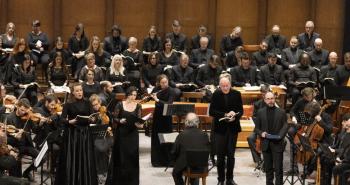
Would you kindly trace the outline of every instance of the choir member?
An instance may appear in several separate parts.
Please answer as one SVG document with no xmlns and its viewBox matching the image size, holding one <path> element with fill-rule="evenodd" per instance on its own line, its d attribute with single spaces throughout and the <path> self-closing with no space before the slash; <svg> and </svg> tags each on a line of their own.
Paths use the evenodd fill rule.
<svg viewBox="0 0 350 185">
<path fill-rule="evenodd" d="M 100 83 L 98 81 L 94 80 L 95 72 L 92 70 L 88 70 L 86 74 L 85 80 L 82 84 L 83 89 L 85 98 L 89 98 L 92 94 L 98 94 L 100 91 Z"/>
<path fill-rule="evenodd" d="M 179 60 L 178 53 L 173 50 L 173 43 L 170 38 L 166 38 L 163 43 L 163 50 L 160 54 L 160 64 L 166 66 L 171 65 L 169 66 L 174 66 L 178 64 L 179 62 Z"/>
<path fill-rule="evenodd" d="M 113 56 L 110 68 L 109 67 L 106 73 L 106 80 L 111 82 L 114 87 L 114 92 L 118 93 L 122 93 L 126 91 L 125 90 L 123 84 L 125 82 L 128 80 L 126 74 L 125 68 L 123 64 L 123 60 L 122 56 L 117 54 Z"/>
<path fill-rule="evenodd" d="M 121 28 L 117 25 L 113 25 L 111 29 L 110 36 L 105 37 L 104 42 L 104 50 L 108 52 L 109 54 L 113 56 L 117 54 L 120 54 L 128 48 L 128 43 L 127 38 L 122 35 L 122 32 Z"/>
<path fill-rule="evenodd" d="M 148 55 L 148 64 L 145 65 L 142 70 L 142 78 L 145 88 L 151 88 L 156 86 L 156 80 L 158 75 L 163 74 L 163 66 L 160 65 L 158 56 L 156 53 L 152 53 Z"/>
<path fill-rule="evenodd" d="M 177 51 L 186 52 L 187 48 L 187 38 L 185 34 L 181 33 L 181 26 L 179 21 L 178 20 L 174 20 L 172 24 L 172 26 L 173 32 L 169 33 L 166 34 L 166 38 L 172 39 L 171 40 L 173 44 L 173 48 Z"/>
<path fill-rule="evenodd" d="M 312 51 L 310 50 L 314 49 L 314 43 L 316 39 L 320 37 L 320 34 L 314 32 L 314 22 L 312 21 L 307 21 L 305 24 L 305 32 L 298 35 L 299 47 L 301 49 L 307 52 Z"/>
<path fill-rule="evenodd" d="M 243 46 L 243 42 L 241 36 L 242 28 L 239 26 L 235 26 L 237 27 L 233 28 L 232 33 L 228 35 L 226 35 L 222 38 L 220 48 L 221 57 L 224 58 L 228 55 L 228 53 L 232 51 L 232 52 L 239 46 Z"/>
<path fill-rule="evenodd" d="M 286 40 L 285 36 L 281 35 L 280 33 L 280 29 L 279 25 L 273 25 L 272 29 L 271 30 L 271 34 L 267 36 L 266 36 L 265 40 L 267 41 L 268 47 L 268 51 L 272 51 L 274 49 L 279 49 L 277 50 L 282 51 L 285 47 L 286 49 Z"/>
<path fill-rule="evenodd" d="M 56 86 L 64 86 L 68 85 L 68 70 L 65 63 L 66 59 L 65 61 L 66 58 L 63 57 L 63 53 L 58 51 L 53 57 L 53 61 L 49 64 L 47 71 L 48 77 L 48 81 L 51 87 Z"/>
<path fill-rule="evenodd" d="M 137 39 L 134 37 L 130 37 L 128 43 L 129 48 L 124 51 L 123 54 L 126 57 L 124 61 L 125 61 L 124 65 L 126 70 L 126 76 L 128 76 L 128 80 L 130 81 L 131 85 L 135 86 L 139 88 L 140 86 L 140 69 L 142 65 L 143 67 L 143 58 L 142 53 L 141 51 L 137 49 Z"/>
<path fill-rule="evenodd" d="M 241 87 L 244 86 L 252 86 L 257 85 L 257 69 L 255 66 L 251 66 L 251 63 L 250 58 L 248 53 L 244 52 L 241 55 L 241 65 L 230 69 L 230 73 L 232 78 L 232 85 L 235 86 Z"/>
<path fill-rule="evenodd" d="M 88 53 L 93 53 L 95 56 L 95 62 L 97 66 L 102 67 L 107 67 L 110 65 L 111 59 L 111 55 L 107 52 L 103 50 L 102 44 L 98 36 L 93 36 L 90 41 L 90 44 L 88 48 L 85 52 Z"/>
<path fill-rule="evenodd" d="M 104 80 L 104 73 L 101 67 L 95 65 L 95 55 L 93 53 L 89 53 L 85 55 L 86 63 L 86 64 L 81 70 L 79 76 L 79 80 L 82 81 L 87 80 L 86 77 L 87 71 L 90 70 L 94 71 L 94 80 L 98 82 Z"/>
<path fill-rule="evenodd" d="M 204 25 L 200 25 L 198 29 L 198 33 L 191 38 L 191 44 L 192 50 L 195 49 L 201 48 L 200 47 L 200 41 L 201 37 L 207 37 L 208 39 L 208 44 L 207 48 L 209 49 L 213 49 L 212 37 L 207 33 L 207 29 Z"/>
</svg>

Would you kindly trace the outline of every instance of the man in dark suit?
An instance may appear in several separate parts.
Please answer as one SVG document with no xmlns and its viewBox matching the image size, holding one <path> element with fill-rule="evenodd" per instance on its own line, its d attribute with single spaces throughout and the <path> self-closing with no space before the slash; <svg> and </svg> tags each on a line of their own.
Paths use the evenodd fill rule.
<svg viewBox="0 0 350 185">
<path fill-rule="evenodd" d="M 257 85 L 257 69 L 255 66 L 251 66 L 251 62 L 248 53 L 244 52 L 241 55 L 241 65 L 230 69 L 230 74 L 232 78 L 232 85 L 235 86 L 239 87 L 246 86 L 252 86 Z"/>
<path fill-rule="evenodd" d="M 252 55 L 252 65 L 257 66 L 259 68 L 267 63 L 266 59 L 267 55 L 268 44 L 267 41 L 263 40 L 262 40 L 259 46 L 260 46 L 260 47 L 259 51 L 254 52 Z"/>
<path fill-rule="evenodd" d="M 310 50 L 314 49 L 314 45 L 315 39 L 319 38 L 320 36 L 321 35 L 315 32 L 314 31 L 314 25 L 313 21 L 307 21 L 305 25 L 305 33 L 300 33 L 298 36 L 299 44 L 299 48 L 307 52 L 312 51 Z"/>
<path fill-rule="evenodd" d="M 205 64 L 207 64 L 210 58 L 214 53 L 214 50 L 208 48 L 209 39 L 205 36 L 200 38 L 200 48 L 199 48 L 192 50 L 190 60 L 190 64 L 189 64 L 192 68 L 197 69 L 200 65 Z"/>
<path fill-rule="evenodd" d="M 282 56 L 282 60 L 281 62 L 284 69 L 290 69 L 294 67 L 298 62 L 299 57 L 302 53 L 303 52 L 302 50 L 298 48 L 298 40 L 296 36 L 292 36 L 290 40 L 290 47 L 283 49 Z"/>
<path fill-rule="evenodd" d="M 200 129 L 198 127 L 200 121 L 198 117 L 195 113 L 188 113 L 185 120 L 185 130 L 178 135 L 175 141 L 174 147 L 173 148 L 172 153 L 175 158 L 175 162 L 174 167 L 172 174 L 174 179 L 175 185 L 184 185 L 184 182 L 182 176 L 183 171 L 187 168 L 186 155 L 186 151 L 190 150 L 207 151 L 209 152 L 209 145 L 210 147 L 208 135 Z M 191 179 L 191 185 L 198 184 L 198 180 Z"/>
<path fill-rule="evenodd" d="M 198 34 L 197 34 L 191 38 L 191 44 L 192 50 L 195 49 L 200 48 L 200 38 L 203 37 L 207 37 L 208 39 L 208 47 L 209 49 L 213 49 L 213 45 L 212 42 L 213 44 L 212 37 L 207 33 L 207 29 L 204 25 L 200 25 L 202 26 L 199 26 L 198 30 Z"/>
<path fill-rule="evenodd" d="M 277 85 L 285 85 L 285 82 L 283 72 L 283 67 L 275 63 L 277 63 L 277 56 L 275 53 L 271 52 L 269 52 L 267 57 L 268 63 L 261 67 L 259 72 L 257 76 L 259 85 L 260 84 Z"/>
<path fill-rule="evenodd" d="M 180 60 L 180 64 L 173 67 L 172 67 L 171 71 L 170 80 L 170 86 L 175 87 L 181 90 L 187 91 L 191 89 L 193 87 L 189 87 L 185 84 L 193 83 L 194 81 L 193 68 L 189 66 L 189 59 L 187 55 L 186 54 L 182 54 Z"/>
<path fill-rule="evenodd" d="M 171 40 L 173 44 L 173 48 L 178 51 L 186 52 L 187 46 L 187 39 L 186 35 L 180 32 L 181 30 L 181 26 L 179 21 L 178 20 L 174 20 L 172 26 L 173 30 L 174 31 L 166 34 L 166 38 L 172 39 Z"/>
<path fill-rule="evenodd" d="M 268 51 L 271 51 L 273 49 L 277 49 L 281 51 L 286 47 L 286 40 L 285 36 L 281 35 L 280 34 L 280 29 L 279 25 L 274 25 L 271 30 L 273 32 L 265 38 L 268 44 Z"/>
<path fill-rule="evenodd" d="M 329 51 L 325 49 L 322 48 L 323 43 L 321 38 L 316 38 L 315 41 L 314 46 L 315 48 L 311 51 L 309 53 L 311 57 L 311 66 L 315 67 L 319 69 L 323 66 L 327 65 L 329 61 L 328 60 Z"/>
<path fill-rule="evenodd" d="M 267 92 L 265 95 L 264 100 L 267 106 L 263 108 L 258 111 L 255 123 L 255 127 L 254 132 L 260 136 L 262 144 L 261 145 L 264 159 L 265 163 L 266 177 L 266 184 L 269 185 L 273 184 L 274 176 L 276 177 L 275 182 L 276 185 L 283 185 L 283 153 L 285 146 L 284 142 L 284 138 L 286 134 L 288 129 L 287 120 L 287 116 L 284 110 L 279 108 L 275 106 L 275 95 L 271 92 Z M 273 138 L 270 136 L 276 136 Z"/>
<path fill-rule="evenodd" d="M 226 177 L 226 185 L 236 185 L 233 179 L 233 172 L 235 161 L 235 152 L 238 134 L 240 131 L 241 133 L 240 119 L 243 114 L 243 105 L 241 96 L 240 92 L 232 89 L 230 79 L 227 77 L 222 77 L 219 83 L 220 89 L 218 89 L 213 93 L 212 100 L 209 111 L 209 115 L 213 117 L 215 145 L 217 156 L 218 184 L 219 185 L 223 185 Z M 225 173 L 225 162 L 226 164 L 226 176 Z"/>
</svg>

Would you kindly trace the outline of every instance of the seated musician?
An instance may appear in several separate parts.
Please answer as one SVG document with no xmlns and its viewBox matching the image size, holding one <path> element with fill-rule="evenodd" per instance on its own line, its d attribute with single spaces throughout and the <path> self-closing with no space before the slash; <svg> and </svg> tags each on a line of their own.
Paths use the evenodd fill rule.
<svg viewBox="0 0 350 185">
<path fill-rule="evenodd" d="M 337 64 L 338 57 L 336 52 L 330 52 L 329 57 L 328 55 L 329 64 L 321 67 L 320 73 L 320 77 L 319 79 L 322 85 L 335 85 L 335 80 L 334 82 L 335 74 L 336 72 L 339 67 Z M 326 78 L 330 79 L 330 80 L 326 80 Z M 332 78 L 334 80 L 331 80 Z"/>
<path fill-rule="evenodd" d="M 163 73 L 163 66 L 159 64 L 159 58 L 157 53 L 150 53 L 148 56 L 148 63 L 142 68 L 141 75 L 144 85 L 145 88 L 151 88 L 155 86 L 157 76 Z"/>
<path fill-rule="evenodd" d="M 299 64 L 292 68 L 290 72 L 289 80 L 290 90 L 292 97 L 292 103 L 294 104 L 298 99 L 300 95 L 300 92 L 303 88 L 311 86 L 312 87 L 316 87 L 317 77 L 316 72 L 310 65 L 310 63 L 311 59 L 309 54 L 305 53 L 304 53 L 300 55 L 299 60 Z M 310 83 L 308 84 L 302 84 L 304 83 Z"/>
<path fill-rule="evenodd" d="M 31 136 L 32 131 L 37 132 L 38 125 L 34 124 L 30 117 L 30 113 L 31 109 L 29 100 L 24 98 L 19 100 L 16 106 L 17 110 L 11 113 L 7 116 L 7 124 L 14 126 L 20 131 L 13 136 L 8 136 L 8 143 L 19 150 L 19 156 L 27 155 L 35 159 L 40 152 L 34 148 L 33 142 Z M 23 173 L 23 177 L 28 178 L 28 180 L 32 181 L 34 180 L 30 172 L 35 169 L 33 162 Z"/>
<path fill-rule="evenodd" d="M 35 70 L 35 68 L 31 66 L 31 59 L 29 55 L 26 54 L 24 55 L 25 59 L 22 64 L 14 68 L 14 69 L 12 77 L 11 82 L 15 89 L 14 93 L 16 97 L 23 95 L 30 100 L 31 105 L 35 105 L 37 102 L 37 85 L 34 85 L 36 77 Z"/>
<path fill-rule="evenodd" d="M 211 97 L 211 95 L 215 90 L 218 85 L 219 81 L 219 78 L 222 71 L 222 67 L 220 65 L 220 58 L 216 55 L 212 55 L 208 63 L 199 69 L 196 78 L 196 82 L 199 87 L 202 88 L 204 87 L 206 89 L 205 93 L 206 93 L 205 99 L 206 101 L 210 101 Z"/>
<path fill-rule="evenodd" d="M 267 55 L 268 64 L 266 64 L 260 67 L 260 70 L 257 76 L 259 85 L 260 84 L 279 85 L 285 85 L 285 82 L 283 73 L 283 69 L 281 65 L 276 64 L 277 60 L 277 56 L 275 53 L 271 52 Z"/>
<path fill-rule="evenodd" d="M 127 81 L 127 78 L 125 69 L 123 65 L 123 59 L 121 55 L 114 55 L 112 59 L 111 65 L 110 68 L 107 69 L 106 76 L 106 80 L 111 82 L 114 87 L 114 92 L 119 93 L 124 93 L 126 89 L 125 90 L 125 86 L 123 86 L 123 83 Z"/>
<path fill-rule="evenodd" d="M 200 48 L 199 48 L 192 50 L 189 64 L 192 68 L 197 69 L 200 65 L 205 64 L 207 64 L 210 58 L 214 53 L 214 50 L 208 48 L 209 39 L 206 37 L 201 37 L 200 40 Z"/>
<path fill-rule="evenodd" d="M 126 70 L 126 75 L 131 83 L 132 86 L 140 87 L 140 69 L 142 65 L 143 67 L 143 55 L 141 51 L 137 49 L 137 44 L 138 42 L 136 38 L 134 37 L 130 37 L 128 43 L 128 49 L 126 49 L 122 54 L 127 57 L 126 58 L 124 61 L 124 66 Z"/>
<path fill-rule="evenodd" d="M 104 73 L 101 68 L 96 65 L 95 64 L 95 55 L 92 53 L 87 53 L 89 54 L 85 55 L 86 65 L 82 68 L 80 72 L 79 79 L 81 81 L 85 81 L 87 77 L 86 75 L 90 69 L 91 70 L 94 71 L 95 76 L 94 77 L 94 81 L 100 82 L 100 81 L 104 80 Z"/>
<path fill-rule="evenodd" d="M 174 179 L 175 185 L 185 185 L 182 177 L 183 171 L 187 170 L 186 152 L 189 150 L 198 150 L 209 151 L 209 145 L 210 147 L 208 135 L 200 129 L 198 127 L 200 121 L 198 117 L 195 113 L 188 113 L 185 120 L 185 130 L 178 135 L 173 146 L 172 153 L 175 159 L 174 169 L 173 170 L 172 175 Z M 194 184 L 198 184 L 198 179 L 190 179 L 192 185 Z M 204 170 L 202 169 L 191 169 L 194 170 Z"/>
<path fill-rule="evenodd" d="M 4 174 L 4 170 L 8 170 L 10 176 L 16 176 L 16 175 L 21 173 L 19 168 L 18 167 L 17 159 L 18 153 L 15 152 L 11 146 L 7 144 L 7 136 L 5 132 L 5 128 L 3 127 L 1 127 L 5 125 L 0 126 L 0 177 Z"/>
<path fill-rule="evenodd" d="M 256 165 L 256 168 L 262 168 L 262 166 L 261 151 L 257 151 L 256 143 L 257 135 L 255 132 L 253 132 L 247 137 L 247 141 L 252 154 L 253 160 Z M 260 90 L 261 94 L 261 99 L 258 100 L 253 103 L 254 106 L 252 118 L 254 122 L 255 121 L 257 112 L 262 108 L 266 106 L 266 104 L 264 101 L 264 97 L 266 93 L 270 91 L 270 90 L 269 86 L 262 86 Z"/>
<path fill-rule="evenodd" d="M 175 87 L 183 91 L 193 91 L 194 89 L 195 88 L 187 85 L 190 83 L 194 84 L 193 83 L 194 79 L 193 68 L 189 66 L 189 58 L 186 54 L 182 54 L 180 58 L 180 64 L 173 67 L 172 68 L 171 74 L 170 77 L 170 86 Z"/>
<path fill-rule="evenodd" d="M 336 154 L 337 158 L 336 159 L 336 164 L 333 168 L 333 173 L 335 176 L 339 176 L 339 185 L 346 185 L 348 184 L 347 179 L 344 179 L 345 174 L 343 173 L 345 172 L 349 170 L 350 170 L 350 115 L 349 113 L 343 116 L 343 121 L 342 123 L 344 131 L 342 138 L 339 140 L 340 144 L 339 143 L 339 148 L 334 149 L 330 148 L 331 151 Z"/>
<path fill-rule="evenodd" d="M 294 156 L 292 147 L 294 147 L 293 145 L 294 141 L 293 141 L 297 131 L 297 124 L 301 124 L 302 125 L 306 124 L 305 116 L 304 111 L 305 107 L 309 102 L 316 101 L 315 98 L 316 95 L 314 90 L 312 88 L 306 87 L 308 88 L 303 89 L 301 93 L 303 98 L 299 99 L 296 103 L 294 103 L 289 113 L 292 119 L 293 125 L 289 128 L 288 133 L 289 137 L 288 138 L 291 144 L 290 147 L 291 147 L 290 152 L 291 152 L 290 156 Z M 287 172 L 289 174 L 297 173 L 298 169 L 296 163 L 295 163 L 294 167 Z M 291 164 L 292 162 L 292 158 L 290 158 Z"/>
<path fill-rule="evenodd" d="M 340 66 L 339 67 L 336 71 L 335 76 L 335 82 L 338 86 L 342 86 L 347 85 L 345 84 L 349 81 L 350 75 L 350 52 L 346 52 L 344 55 L 344 65 Z"/>
<path fill-rule="evenodd" d="M 319 138 L 312 138 L 313 132 L 318 132 L 313 129 L 309 137 L 310 140 L 313 140 L 313 142 L 317 142 L 316 148 L 312 148 L 317 151 L 318 145 L 323 144 L 329 146 L 332 144 L 333 140 L 332 136 L 331 136 L 333 128 L 331 116 L 325 112 L 318 102 L 312 101 L 307 104 L 304 109 L 305 114 L 307 119 L 305 124 L 308 126 L 315 123 L 324 131 L 322 138 L 318 139 Z M 331 184 L 332 174 L 332 169 L 329 167 L 332 166 L 332 161 L 325 156 L 321 154 L 320 158 L 321 172 L 321 184 Z M 311 174 L 316 169 L 317 165 L 317 157 L 319 156 L 314 155 L 307 164 L 307 168 L 306 175 Z M 312 146 L 312 141 L 310 141 L 310 142 Z"/>
<path fill-rule="evenodd" d="M 248 53 L 244 52 L 241 55 L 241 65 L 233 68 L 231 68 L 230 73 L 232 77 L 232 86 L 240 87 L 245 86 L 252 86 L 257 85 L 257 69 L 255 66 L 251 66 L 251 63 L 250 58 Z"/>
<path fill-rule="evenodd" d="M 267 41 L 263 40 L 262 40 L 259 45 L 260 47 L 259 51 L 254 52 L 252 55 L 252 65 L 253 65 L 259 68 L 267 63 L 266 61 L 267 59 L 267 53 L 268 45 Z"/>
</svg>

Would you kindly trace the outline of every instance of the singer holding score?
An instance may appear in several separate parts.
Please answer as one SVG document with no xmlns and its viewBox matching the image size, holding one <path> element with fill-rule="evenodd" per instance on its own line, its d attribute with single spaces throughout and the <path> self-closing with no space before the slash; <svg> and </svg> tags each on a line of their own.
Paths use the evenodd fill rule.
<svg viewBox="0 0 350 185">
<path fill-rule="evenodd" d="M 70 102 L 65 104 L 61 115 L 61 122 L 64 126 L 64 140 L 61 153 L 60 154 L 58 167 L 55 180 L 56 185 L 96 185 L 98 184 L 95 164 L 93 143 L 92 142 L 92 137 L 89 131 L 89 124 L 94 122 L 93 118 L 89 115 L 93 114 L 93 110 L 92 106 L 88 100 L 84 100 L 83 95 L 83 89 L 81 84 L 78 83 L 73 85 L 71 92 L 73 96 Z"/>
<path fill-rule="evenodd" d="M 243 105 L 241 96 L 240 92 L 235 90 L 231 88 L 231 82 L 230 78 L 225 76 L 221 78 L 219 84 L 220 88 L 216 90 L 213 94 L 212 98 L 212 102 L 210 106 L 209 113 L 213 118 L 214 128 L 214 144 L 216 149 L 217 159 L 218 181 L 218 185 L 224 185 L 225 177 L 226 177 L 226 185 L 236 185 L 233 179 L 233 172 L 235 161 L 235 152 L 238 134 L 241 130 L 240 119 L 243 114 Z M 226 164 L 226 176 L 225 174 L 225 162 Z"/>
<path fill-rule="evenodd" d="M 257 113 L 255 121 L 255 127 L 254 131 L 261 139 L 261 146 L 263 154 L 265 165 L 264 165 L 266 173 L 266 184 L 269 185 L 273 184 L 278 185 L 283 185 L 283 153 L 285 146 L 284 142 L 284 138 L 288 130 L 287 116 L 284 110 L 275 106 L 275 95 L 271 92 L 267 92 L 264 97 L 264 102 L 268 105 L 260 109 Z M 276 176 L 275 183 L 272 182 Z"/>
</svg>

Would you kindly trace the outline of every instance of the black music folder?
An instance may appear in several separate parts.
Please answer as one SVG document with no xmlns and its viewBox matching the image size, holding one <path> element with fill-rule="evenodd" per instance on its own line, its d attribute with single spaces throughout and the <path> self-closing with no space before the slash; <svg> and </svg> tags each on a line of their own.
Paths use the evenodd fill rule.
<svg viewBox="0 0 350 185">
<path fill-rule="evenodd" d="M 324 89 L 324 95 L 326 99 L 341 100 L 350 100 L 350 87 L 344 86 L 325 86 Z"/>
</svg>

